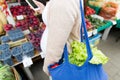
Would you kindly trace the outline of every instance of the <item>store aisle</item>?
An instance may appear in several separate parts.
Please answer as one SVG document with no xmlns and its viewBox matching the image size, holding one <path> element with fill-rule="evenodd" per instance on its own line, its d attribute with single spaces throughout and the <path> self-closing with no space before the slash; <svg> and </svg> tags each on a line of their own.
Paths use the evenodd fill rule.
<svg viewBox="0 0 120 80">
<path fill-rule="evenodd" d="M 99 46 L 98 44 L 98 48 L 102 50 L 110 59 L 108 63 L 104 65 L 104 67 L 109 76 L 109 80 L 120 80 L 120 62 L 119 64 L 120 60 L 120 39 L 117 43 L 116 40 L 120 35 L 120 29 L 118 30 L 119 29 L 115 30 L 117 29 L 112 29 L 112 31 L 111 31 L 109 36 L 107 40 L 106 41 L 102 41 L 101 39 Z"/>
<path fill-rule="evenodd" d="M 98 44 L 98 48 L 102 50 L 110 59 L 108 63 L 104 65 L 104 67 L 109 76 L 109 80 L 120 80 L 120 62 L 119 64 L 120 60 L 120 39 L 117 43 L 116 40 L 116 39 L 119 35 L 120 37 L 119 33 L 120 35 L 120 30 L 118 31 L 115 30 L 117 29 L 112 29 L 112 31 L 111 31 L 109 36 L 107 40 L 106 41 L 102 41 L 101 39 L 99 46 Z M 34 64 L 31 68 L 31 70 L 35 78 L 35 80 L 49 80 L 47 76 L 46 76 L 42 70 L 43 61 L 41 59 L 40 61 Z"/>
</svg>

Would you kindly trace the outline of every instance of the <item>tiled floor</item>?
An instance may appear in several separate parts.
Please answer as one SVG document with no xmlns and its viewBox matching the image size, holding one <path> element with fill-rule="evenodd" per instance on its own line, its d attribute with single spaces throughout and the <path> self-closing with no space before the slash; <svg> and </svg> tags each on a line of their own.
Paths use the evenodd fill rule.
<svg viewBox="0 0 120 80">
<path fill-rule="evenodd" d="M 119 32 L 113 29 L 111 30 L 113 31 L 111 31 L 109 36 L 107 40 L 106 41 L 102 41 L 101 39 L 99 46 L 98 44 L 98 48 L 104 52 L 110 59 L 108 63 L 104 65 L 104 67 L 109 76 L 109 80 L 120 80 L 120 41 L 116 42 L 116 39 L 119 35 L 120 37 L 120 29 Z M 49 80 L 47 76 L 43 73 L 42 68 L 42 62 L 43 62 L 41 59 L 40 61 L 34 64 L 31 68 L 31 70 L 35 78 L 35 80 Z"/>
</svg>

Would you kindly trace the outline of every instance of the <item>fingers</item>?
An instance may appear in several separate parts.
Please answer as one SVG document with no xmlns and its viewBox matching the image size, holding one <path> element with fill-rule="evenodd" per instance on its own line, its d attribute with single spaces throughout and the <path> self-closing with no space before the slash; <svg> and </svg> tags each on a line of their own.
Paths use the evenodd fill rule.
<svg viewBox="0 0 120 80">
<path fill-rule="evenodd" d="M 33 0 L 35 4 L 39 7 L 45 6 L 42 4 L 42 3 L 35 0 Z"/>
</svg>

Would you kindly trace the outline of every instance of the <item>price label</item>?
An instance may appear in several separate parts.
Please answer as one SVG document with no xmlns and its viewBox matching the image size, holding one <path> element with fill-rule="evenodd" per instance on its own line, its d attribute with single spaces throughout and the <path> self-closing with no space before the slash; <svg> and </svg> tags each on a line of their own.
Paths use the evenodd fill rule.
<svg viewBox="0 0 120 80">
<path fill-rule="evenodd" d="M 88 31 L 88 37 L 91 37 L 93 32 L 94 31 Z"/>
<path fill-rule="evenodd" d="M 16 17 L 18 21 L 19 20 L 23 20 L 24 18 L 24 16 L 22 15 L 20 15 Z"/>
<path fill-rule="evenodd" d="M 93 33 L 93 35 L 96 35 L 98 33 L 96 28 L 95 30 L 94 28 Z"/>
<path fill-rule="evenodd" d="M 30 30 L 25 30 L 23 31 L 24 35 L 26 35 L 30 34 Z"/>
<path fill-rule="evenodd" d="M 24 67 L 28 67 L 32 65 L 33 63 L 31 58 L 26 56 L 23 56 L 23 63 Z"/>
</svg>

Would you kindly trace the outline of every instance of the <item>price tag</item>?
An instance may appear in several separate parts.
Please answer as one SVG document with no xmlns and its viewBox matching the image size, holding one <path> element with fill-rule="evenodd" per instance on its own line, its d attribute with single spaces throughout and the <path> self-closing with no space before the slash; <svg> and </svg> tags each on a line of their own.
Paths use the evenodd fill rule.
<svg viewBox="0 0 120 80">
<path fill-rule="evenodd" d="M 23 20 L 24 18 L 24 16 L 22 15 L 20 15 L 16 17 L 18 21 L 19 20 Z"/>
<path fill-rule="evenodd" d="M 26 56 L 23 56 L 23 63 L 24 67 L 28 67 L 32 65 L 33 63 L 31 58 Z"/>
<path fill-rule="evenodd" d="M 25 30 L 23 31 L 24 35 L 30 34 L 30 30 Z"/>
<path fill-rule="evenodd" d="M 95 30 L 94 28 L 93 33 L 93 35 L 96 35 L 98 33 L 96 28 Z"/>
<path fill-rule="evenodd" d="M 88 37 L 91 37 L 93 32 L 92 30 L 90 31 L 88 31 Z"/>
</svg>

